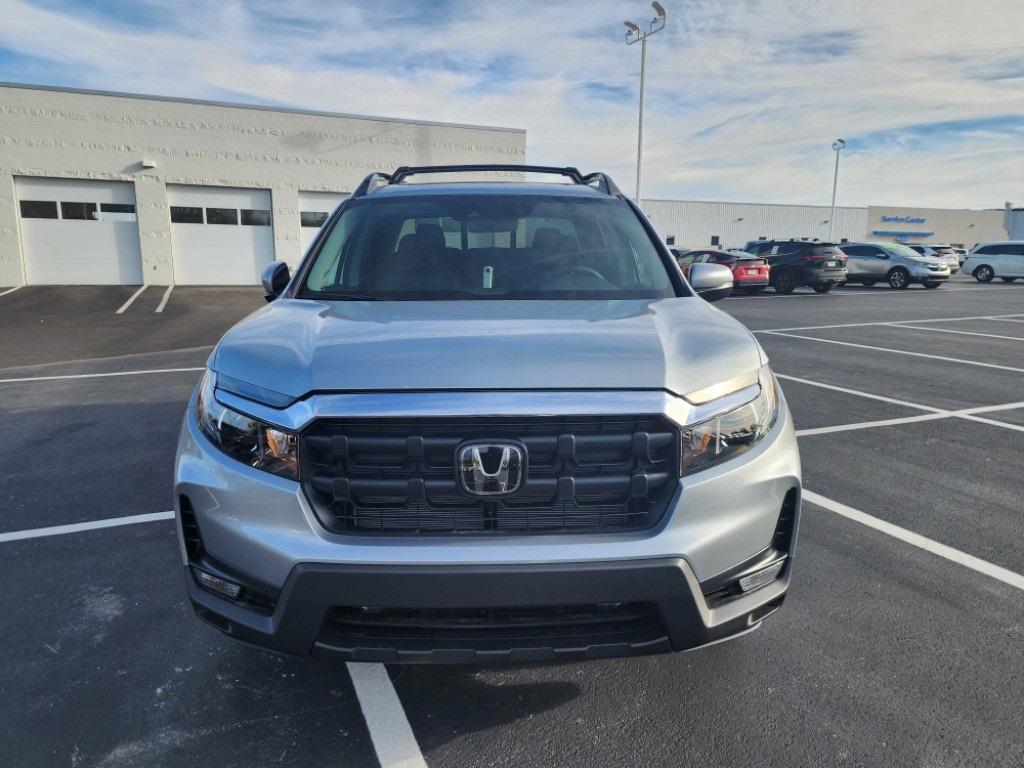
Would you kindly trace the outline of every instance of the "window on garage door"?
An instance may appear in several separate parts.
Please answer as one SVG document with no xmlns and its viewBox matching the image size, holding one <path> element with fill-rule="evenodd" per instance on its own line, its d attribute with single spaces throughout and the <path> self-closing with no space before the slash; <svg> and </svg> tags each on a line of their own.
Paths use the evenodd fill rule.
<svg viewBox="0 0 1024 768">
<path fill-rule="evenodd" d="M 205 209 L 206 213 L 206 223 L 213 225 L 238 225 L 238 210 L 230 208 L 215 208 L 209 207 Z"/>
<path fill-rule="evenodd" d="M 270 210 L 254 209 L 241 209 L 241 224 L 249 226 L 270 226 L 272 222 L 272 215 Z"/>
<path fill-rule="evenodd" d="M 313 227 L 317 228 L 321 227 L 328 217 L 328 212 L 320 211 L 300 211 L 300 223 L 302 227 Z"/>
<path fill-rule="evenodd" d="M 97 220 L 97 204 L 89 202 L 73 202 L 63 201 L 60 203 L 61 211 L 61 217 L 65 220 Z"/>
<path fill-rule="evenodd" d="M 201 207 L 182 206 L 170 206 L 170 214 L 172 223 L 189 223 L 200 224 L 204 223 L 203 210 Z"/>
<path fill-rule="evenodd" d="M 116 221 L 133 222 L 137 221 L 135 204 L 111 203 L 100 203 L 100 214 L 99 218 L 104 221 Z"/>
<path fill-rule="evenodd" d="M 56 201 L 20 200 L 20 210 L 22 218 L 31 218 L 54 219 L 58 219 L 58 210 Z"/>
</svg>

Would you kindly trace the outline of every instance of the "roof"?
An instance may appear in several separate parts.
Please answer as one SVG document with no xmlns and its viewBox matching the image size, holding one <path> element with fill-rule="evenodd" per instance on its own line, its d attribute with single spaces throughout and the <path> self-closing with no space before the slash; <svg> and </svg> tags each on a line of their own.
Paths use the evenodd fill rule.
<svg viewBox="0 0 1024 768">
<path fill-rule="evenodd" d="M 507 132 L 526 134 L 526 129 L 518 128 L 399 118 L 315 110 L 309 110 L 290 107 L 219 101 L 134 93 L 9 82 L 0 81 L 0 88 L 8 88 L 67 93 L 97 96 L 179 103 L 195 105 L 323 117 L 353 119 L 372 121 Z"/>
</svg>

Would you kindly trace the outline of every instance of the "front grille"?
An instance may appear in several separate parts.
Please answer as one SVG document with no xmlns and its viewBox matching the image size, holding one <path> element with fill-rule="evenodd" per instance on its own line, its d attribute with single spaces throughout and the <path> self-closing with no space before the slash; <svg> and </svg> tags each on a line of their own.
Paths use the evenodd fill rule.
<svg viewBox="0 0 1024 768">
<path fill-rule="evenodd" d="M 501 651 L 511 648 L 572 648 L 591 645 L 648 643 L 665 636 L 666 632 L 655 604 L 638 602 L 568 606 L 518 608 L 408 609 L 364 607 L 339 607 L 332 610 L 319 639 L 321 643 L 334 647 L 353 649 L 383 648 L 400 650 L 441 649 L 465 649 Z"/>
<path fill-rule="evenodd" d="M 332 531 L 375 534 L 538 533 L 639 530 L 656 524 L 675 490 L 679 467 L 679 430 L 662 416 L 596 416 L 580 417 L 324 419 L 316 422 L 300 437 L 300 465 L 304 490 L 323 525 Z M 462 492 L 456 472 L 456 450 L 466 442 L 503 440 L 518 443 L 526 449 L 526 473 L 520 489 L 513 495 L 498 498 L 476 497 Z"/>
</svg>

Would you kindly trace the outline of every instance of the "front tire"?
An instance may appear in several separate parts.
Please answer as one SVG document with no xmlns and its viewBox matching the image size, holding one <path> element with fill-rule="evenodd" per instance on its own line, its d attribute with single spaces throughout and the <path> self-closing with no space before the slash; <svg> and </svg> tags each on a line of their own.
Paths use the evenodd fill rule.
<svg viewBox="0 0 1024 768">
<path fill-rule="evenodd" d="M 834 286 L 834 284 L 830 282 L 825 283 L 818 283 L 813 285 L 813 290 L 817 293 L 821 294 L 825 294 L 831 291 Z"/>
<path fill-rule="evenodd" d="M 1017 278 L 1015 277 L 1003 277 L 999 278 L 1004 282 L 1009 283 L 1015 282 Z"/>
<path fill-rule="evenodd" d="M 765 286 L 758 286 L 754 287 L 750 287 L 745 289 L 746 293 L 751 296 L 761 294 L 765 290 Z"/>
<path fill-rule="evenodd" d="M 866 287 L 873 287 L 876 283 L 877 282 L 873 280 L 863 281 L 862 285 Z"/>
<path fill-rule="evenodd" d="M 796 286 L 795 278 L 790 270 L 786 269 L 782 269 L 773 273 L 771 279 L 772 286 L 777 293 L 783 295 L 793 294 Z"/>
<path fill-rule="evenodd" d="M 938 282 L 927 282 L 929 283 L 924 283 L 924 287 L 927 289 L 933 289 L 937 288 L 942 284 Z"/>
<path fill-rule="evenodd" d="M 978 282 L 983 283 L 988 283 L 992 281 L 995 276 L 994 271 L 989 265 L 981 265 L 975 269 L 973 275 Z"/>
<path fill-rule="evenodd" d="M 909 286 L 910 278 L 909 273 L 904 268 L 895 268 L 888 274 L 887 279 L 890 286 L 894 289 L 905 289 Z"/>
</svg>

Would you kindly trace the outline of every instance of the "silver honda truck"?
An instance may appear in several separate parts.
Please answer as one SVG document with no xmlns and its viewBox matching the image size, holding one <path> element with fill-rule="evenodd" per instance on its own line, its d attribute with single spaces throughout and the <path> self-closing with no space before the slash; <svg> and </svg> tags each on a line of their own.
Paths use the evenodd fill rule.
<svg viewBox="0 0 1024 768">
<path fill-rule="evenodd" d="M 199 617 L 240 641 L 286 653 L 357 661 L 468 663 L 581 659 L 693 649 L 748 633 L 782 605 L 790 581 L 800 506 L 801 472 L 792 419 L 764 351 L 747 329 L 708 303 L 729 294 L 732 274 L 718 264 L 694 264 L 688 282 L 642 212 L 602 173 L 583 175 L 574 168 L 490 165 L 417 167 L 372 174 L 331 214 L 293 276 L 281 261 L 267 266 L 263 281 L 268 304 L 233 327 L 217 344 L 185 413 L 175 466 L 174 497 L 188 595 Z M 563 183 L 525 181 L 526 174 L 556 174 Z M 431 173 L 435 183 L 408 182 Z M 487 171 L 485 181 L 461 181 Z"/>
</svg>

